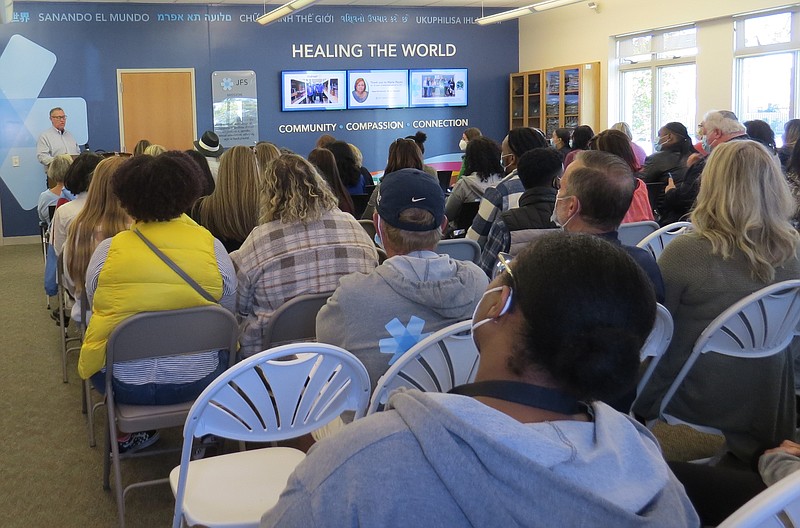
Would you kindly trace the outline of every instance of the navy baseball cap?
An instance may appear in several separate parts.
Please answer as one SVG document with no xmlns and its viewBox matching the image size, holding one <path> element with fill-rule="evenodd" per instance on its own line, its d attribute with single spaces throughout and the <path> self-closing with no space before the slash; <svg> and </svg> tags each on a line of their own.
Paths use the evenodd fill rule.
<svg viewBox="0 0 800 528">
<path fill-rule="evenodd" d="M 445 199 L 443 191 L 437 180 L 421 170 L 406 168 L 385 175 L 378 188 L 377 205 L 377 211 L 382 220 L 396 228 L 408 231 L 431 231 L 441 226 L 444 218 Z M 432 224 L 426 225 L 403 222 L 400 218 L 401 212 L 411 208 L 418 208 L 430 212 L 433 216 Z"/>
</svg>

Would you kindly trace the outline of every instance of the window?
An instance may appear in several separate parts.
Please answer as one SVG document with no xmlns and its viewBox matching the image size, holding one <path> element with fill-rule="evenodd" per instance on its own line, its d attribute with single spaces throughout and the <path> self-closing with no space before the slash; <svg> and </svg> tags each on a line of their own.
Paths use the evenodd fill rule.
<svg viewBox="0 0 800 528">
<path fill-rule="evenodd" d="M 735 22 L 736 40 L 736 112 L 741 122 L 758 119 L 768 122 L 775 133 L 777 146 L 781 146 L 783 129 L 785 122 L 798 116 L 800 106 L 797 75 L 800 70 L 800 13 L 796 9 L 784 12 L 756 15 L 739 19 Z"/>
<path fill-rule="evenodd" d="M 652 153 L 658 130 L 666 123 L 676 121 L 683 123 L 690 131 L 695 129 L 696 101 L 696 28 L 692 26 L 617 38 L 617 57 L 620 75 L 620 119 L 630 124 L 634 141 L 648 153 Z"/>
</svg>

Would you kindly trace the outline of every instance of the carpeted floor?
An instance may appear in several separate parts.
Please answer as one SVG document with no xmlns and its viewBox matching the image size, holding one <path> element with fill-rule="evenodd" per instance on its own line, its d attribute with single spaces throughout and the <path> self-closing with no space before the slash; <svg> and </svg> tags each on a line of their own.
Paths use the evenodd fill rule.
<svg viewBox="0 0 800 528">
<path fill-rule="evenodd" d="M 85 416 L 81 412 L 81 386 L 76 370 L 76 353 L 70 356 L 68 362 L 69 384 L 62 383 L 59 332 L 46 309 L 42 285 L 43 263 L 39 245 L 0 246 L 0 278 L 6 302 L 0 325 L 5 361 L 0 362 L 0 382 L 3 388 L 0 470 L 0 526 L 7 528 L 48 526 L 75 527 L 108 527 L 117 525 L 117 514 L 113 493 L 102 490 L 103 441 L 105 430 L 104 409 L 97 413 L 96 436 L 99 447 L 89 448 Z M 127 527 L 169 526 L 174 502 L 168 484 L 133 490 L 127 497 Z M 697 433 L 687 428 L 659 426 L 656 431 L 668 459 L 686 460 L 713 455 L 721 446 L 719 438 Z M 124 482 L 166 476 L 179 459 L 177 453 L 154 459 L 127 460 L 123 466 Z M 161 443 L 180 446 L 180 431 L 164 431 Z"/>
</svg>

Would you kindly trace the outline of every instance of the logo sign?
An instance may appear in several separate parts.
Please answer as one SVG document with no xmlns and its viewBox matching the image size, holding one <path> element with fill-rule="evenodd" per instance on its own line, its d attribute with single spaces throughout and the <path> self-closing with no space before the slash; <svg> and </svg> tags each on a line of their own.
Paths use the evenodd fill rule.
<svg viewBox="0 0 800 528">
<path fill-rule="evenodd" d="M 236 145 L 253 146 L 258 140 L 258 118 L 256 76 L 254 71 L 214 71 L 212 75 L 212 89 L 214 124 L 214 132 L 219 136 L 221 145 L 225 148 Z"/>
</svg>

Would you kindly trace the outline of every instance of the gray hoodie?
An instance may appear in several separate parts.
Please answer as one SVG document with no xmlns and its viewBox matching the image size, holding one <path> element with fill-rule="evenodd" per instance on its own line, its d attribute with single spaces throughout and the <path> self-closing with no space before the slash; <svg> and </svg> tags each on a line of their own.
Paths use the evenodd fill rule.
<svg viewBox="0 0 800 528">
<path fill-rule="evenodd" d="M 700 522 L 681 485 L 668 468 L 652 435 L 635 421 L 599 402 L 592 405 L 594 422 L 557 421 L 525 425 L 468 397 L 406 391 L 395 393 L 389 403 L 395 409 L 359 420 L 345 427 L 340 433 L 318 443 L 289 479 L 277 505 L 263 516 L 261 527 L 364 526 L 473 527 L 698 527 Z"/>
<path fill-rule="evenodd" d="M 340 346 L 357 356 L 366 366 L 374 389 L 378 379 L 400 355 L 426 336 L 451 324 L 470 318 L 488 283 L 486 275 L 474 263 L 455 260 L 428 250 L 390 258 L 369 274 L 354 273 L 340 279 L 339 286 L 317 316 L 316 325 L 317 341 Z"/>
</svg>

